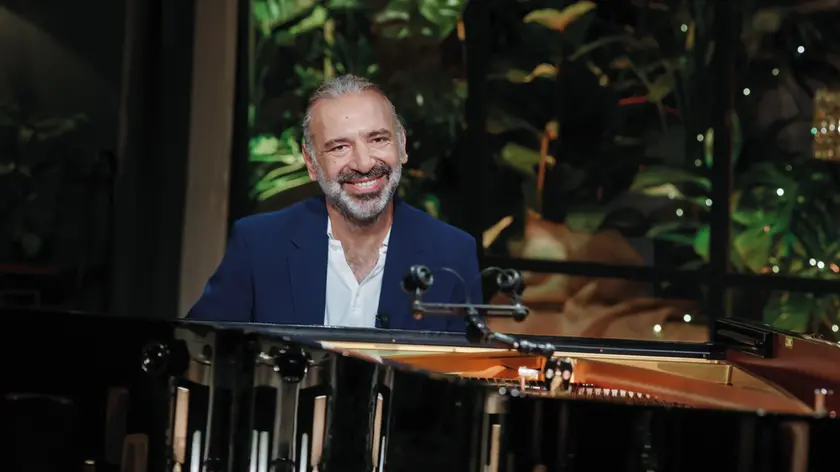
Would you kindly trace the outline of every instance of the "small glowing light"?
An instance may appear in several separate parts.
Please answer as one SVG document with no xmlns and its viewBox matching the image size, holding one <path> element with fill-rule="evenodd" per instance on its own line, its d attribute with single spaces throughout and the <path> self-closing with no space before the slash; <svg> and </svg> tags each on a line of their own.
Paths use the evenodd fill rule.
<svg viewBox="0 0 840 472">
<path fill-rule="evenodd" d="M 775 273 L 779 273 L 780 269 L 779 266 L 775 265 L 773 266 L 772 267 L 772 272 Z"/>
<path fill-rule="evenodd" d="M 783 196 L 784 194 L 784 190 L 782 188 L 778 188 L 776 191 L 776 194 L 779 196 Z"/>
<path fill-rule="evenodd" d="M 749 96 L 751 92 L 749 88 L 744 88 L 743 90 L 743 94 L 746 96 Z"/>
<path fill-rule="evenodd" d="M 702 166 L 702 161 L 699 159 L 695 159 L 694 164 L 695 162 L 695 166 L 699 167 Z"/>
<path fill-rule="evenodd" d="M 801 46 L 801 45 L 797 47 L 797 51 L 800 55 L 801 54 L 805 52 L 805 50 L 804 46 Z"/>
<path fill-rule="evenodd" d="M 661 325 L 657 324 L 655 326 L 654 324 L 653 330 L 655 333 L 659 333 L 663 330 L 662 329 Z"/>
<path fill-rule="evenodd" d="M 822 261 L 818 261 L 817 263 L 817 267 L 820 269 L 824 269 L 825 265 L 826 264 Z"/>
<path fill-rule="evenodd" d="M 712 204 L 712 200 L 708 198 L 705 201 L 706 206 L 711 206 Z"/>
<path fill-rule="evenodd" d="M 698 142 L 703 142 L 704 140 L 704 135 L 702 134 L 698 134 L 696 138 Z"/>
<path fill-rule="evenodd" d="M 772 75 L 774 76 L 778 76 L 780 72 L 781 71 L 777 68 L 773 68 L 771 72 Z"/>
<path fill-rule="evenodd" d="M 679 217 L 683 216 L 684 213 L 683 210 L 678 208 L 676 211 L 676 215 Z"/>
<path fill-rule="evenodd" d="M 683 24 L 680 26 L 680 30 L 685 33 L 685 32 L 689 31 L 687 30 L 689 29 L 687 24 Z"/>
<path fill-rule="evenodd" d="M 809 264 L 812 266 L 816 266 L 817 261 L 813 258 L 812 258 L 810 259 L 809 260 Z"/>
<path fill-rule="evenodd" d="M 837 332 L 840 331 L 840 326 L 833 324 L 831 328 L 833 332 Z"/>
<path fill-rule="evenodd" d="M 683 317 L 683 320 L 686 322 L 690 322 L 692 318 L 690 314 L 686 313 Z"/>
</svg>

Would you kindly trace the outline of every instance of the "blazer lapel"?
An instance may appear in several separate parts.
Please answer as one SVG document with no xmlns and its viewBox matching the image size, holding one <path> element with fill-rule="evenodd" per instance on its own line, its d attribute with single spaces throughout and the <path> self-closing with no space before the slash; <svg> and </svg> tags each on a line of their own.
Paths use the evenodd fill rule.
<svg viewBox="0 0 840 472">
<path fill-rule="evenodd" d="M 328 259 L 327 213 L 324 197 L 310 199 L 306 204 L 305 215 L 291 234 L 288 256 L 288 272 L 290 280 L 293 313 L 289 318 L 293 324 L 312 325 L 323 325 L 325 312 L 326 282 Z"/>
<path fill-rule="evenodd" d="M 389 241 L 383 278 L 376 326 L 380 328 L 401 329 L 405 327 L 408 321 L 404 315 L 410 311 L 411 297 L 402 290 L 402 280 L 413 262 L 417 260 L 416 255 L 422 253 L 424 246 L 417 241 L 416 234 L 409 208 L 400 198 L 395 196 L 394 203 L 394 217 Z"/>
</svg>

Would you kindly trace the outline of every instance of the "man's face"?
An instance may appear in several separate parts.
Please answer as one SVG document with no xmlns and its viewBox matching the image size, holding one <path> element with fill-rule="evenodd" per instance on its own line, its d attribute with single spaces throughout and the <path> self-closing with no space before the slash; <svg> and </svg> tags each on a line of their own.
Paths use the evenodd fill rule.
<svg viewBox="0 0 840 472">
<path fill-rule="evenodd" d="M 385 209 L 398 188 L 402 166 L 407 160 L 404 144 L 399 142 L 397 124 L 387 101 L 377 93 L 367 92 L 360 94 L 350 94 L 337 98 L 321 100 L 314 105 L 310 125 L 314 147 L 306 159 L 310 178 L 318 182 L 330 202 L 346 217 L 360 223 L 370 222 L 378 217 Z"/>
</svg>

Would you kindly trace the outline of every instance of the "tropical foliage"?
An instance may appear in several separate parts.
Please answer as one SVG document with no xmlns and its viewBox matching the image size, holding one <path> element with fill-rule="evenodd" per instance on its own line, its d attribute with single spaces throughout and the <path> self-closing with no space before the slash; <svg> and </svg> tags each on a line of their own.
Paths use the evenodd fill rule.
<svg viewBox="0 0 840 472">
<path fill-rule="evenodd" d="M 401 191 L 403 196 L 441 218 L 440 200 L 449 196 L 443 187 L 455 187 L 449 182 L 439 182 L 444 167 L 462 134 L 462 108 L 466 93 L 458 30 L 464 0 L 412 0 L 386 1 L 338 0 L 323 2 L 311 0 L 253 0 L 254 37 L 253 68 L 250 159 L 253 169 L 253 196 L 258 201 L 266 201 L 284 192 L 309 184 L 300 148 L 301 136 L 300 124 L 308 97 L 324 79 L 343 73 L 351 73 L 369 78 L 382 85 L 398 109 L 410 135 L 409 166 Z"/>
</svg>

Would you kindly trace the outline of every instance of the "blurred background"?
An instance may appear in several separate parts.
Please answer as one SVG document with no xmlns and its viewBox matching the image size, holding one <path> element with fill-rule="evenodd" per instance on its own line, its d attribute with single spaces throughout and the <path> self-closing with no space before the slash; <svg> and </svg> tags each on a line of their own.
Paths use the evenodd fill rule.
<svg viewBox="0 0 840 472">
<path fill-rule="evenodd" d="M 706 341 L 709 323 L 718 316 L 758 320 L 779 328 L 840 341 L 840 73 L 840 2 L 833 0 L 790 1 L 636 0 L 204 0 L 184 3 L 159 0 L 6 0 L 0 4 L 0 304 L 154 318 L 183 317 L 220 260 L 232 221 L 251 214 L 277 210 L 321 192 L 307 177 L 300 145 L 300 124 L 307 99 L 321 81 L 346 72 L 368 77 L 382 86 L 406 123 L 410 160 L 399 192 L 409 203 L 474 235 L 481 245 L 481 264 L 524 270 L 529 285 L 523 297 L 534 313 L 524 323 L 494 321 L 493 329 L 521 333 L 612 338 Z"/>
</svg>

